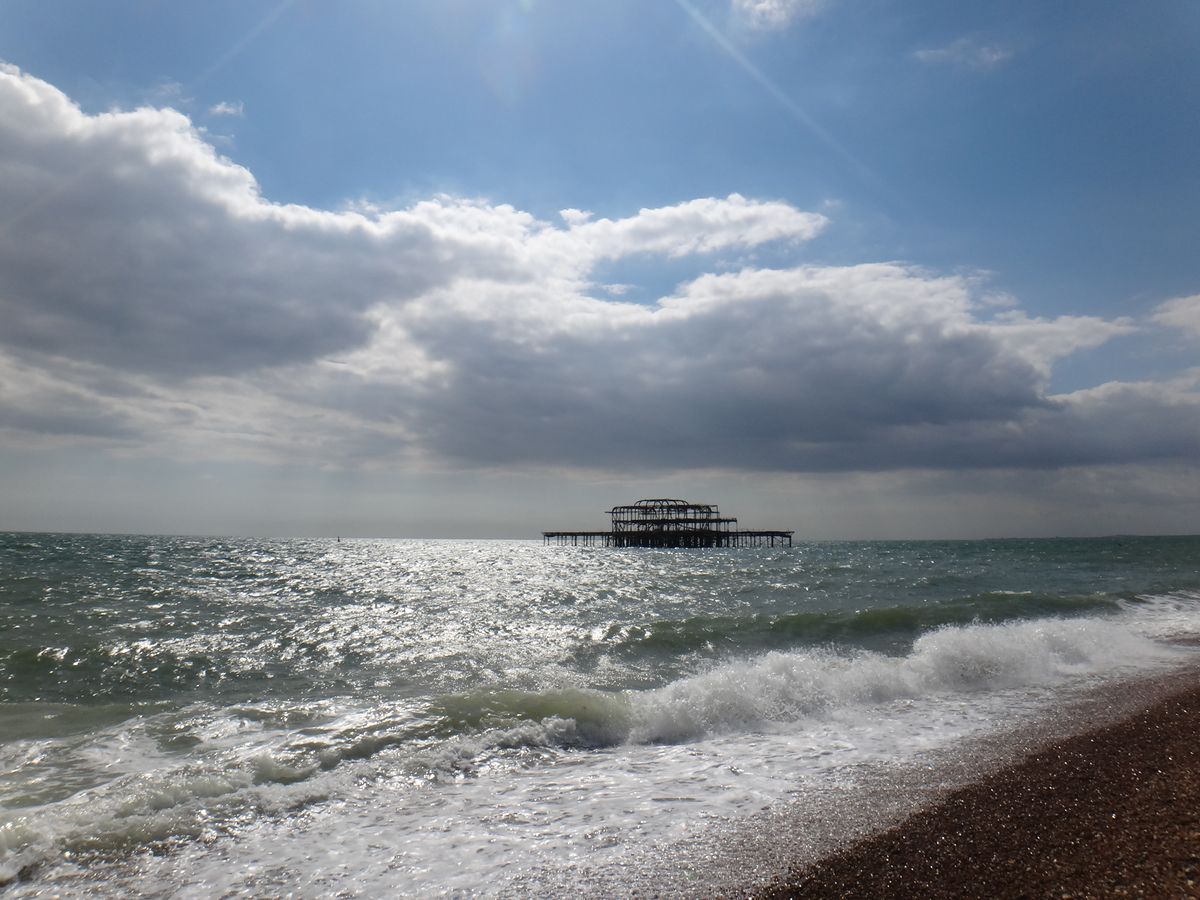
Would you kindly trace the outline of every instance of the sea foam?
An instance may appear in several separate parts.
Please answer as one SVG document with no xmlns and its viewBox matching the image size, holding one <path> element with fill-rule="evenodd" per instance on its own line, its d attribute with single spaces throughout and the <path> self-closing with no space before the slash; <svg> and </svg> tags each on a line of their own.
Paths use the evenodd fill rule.
<svg viewBox="0 0 1200 900">
<path fill-rule="evenodd" d="M 908 654 L 896 657 L 869 652 L 848 654 L 819 649 L 791 652 L 771 652 L 759 658 L 720 665 L 706 673 L 680 680 L 664 688 L 635 695 L 631 700 L 635 723 L 628 738 L 635 742 L 684 741 L 718 733 L 774 727 L 851 708 L 953 692 L 971 692 L 1057 684 L 1068 677 L 1107 673 L 1169 657 L 1172 652 L 1112 621 L 1101 619 L 1047 619 L 1005 624 L 945 627 L 917 638 Z"/>
</svg>

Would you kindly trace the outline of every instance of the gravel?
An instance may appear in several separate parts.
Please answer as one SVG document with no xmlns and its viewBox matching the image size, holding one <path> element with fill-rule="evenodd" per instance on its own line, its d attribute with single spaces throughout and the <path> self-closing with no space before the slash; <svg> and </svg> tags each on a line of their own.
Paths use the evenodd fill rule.
<svg viewBox="0 0 1200 900">
<path fill-rule="evenodd" d="M 1200 897 L 1200 688 L 1194 684 L 1129 719 L 1058 742 L 1018 763 L 959 790 L 893 828 L 866 839 L 789 876 L 761 892 L 759 897 L 918 898 L 962 897 L 999 898 Z"/>
</svg>

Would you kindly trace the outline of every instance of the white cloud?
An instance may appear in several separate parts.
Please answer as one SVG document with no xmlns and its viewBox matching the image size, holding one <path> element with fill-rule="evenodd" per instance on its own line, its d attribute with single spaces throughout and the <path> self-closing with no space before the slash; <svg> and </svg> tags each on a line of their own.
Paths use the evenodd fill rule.
<svg viewBox="0 0 1200 900">
<path fill-rule="evenodd" d="M 593 213 L 589 211 L 583 211 L 575 209 L 565 209 L 560 212 L 560 216 L 567 225 L 572 226 L 582 225 L 588 221 L 593 217 Z"/>
<path fill-rule="evenodd" d="M 697 253 L 709 253 L 735 247 L 748 247 L 779 240 L 802 242 L 814 237 L 827 225 L 827 219 L 819 214 L 800 211 L 783 202 L 766 202 L 749 200 L 736 193 L 724 199 L 708 198 L 689 201 L 675 206 L 657 209 L 643 209 L 635 216 L 618 220 L 570 220 L 570 238 L 585 245 L 597 259 L 610 259 L 637 253 L 663 254 L 676 257 Z"/>
<path fill-rule="evenodd" d="M 1099 347 L 1115 337 L 1133 333 L 1136 329 L 1131 320 L 1123 318 L 1111 321 L 1088 316 L 1064 316 L 1051 320 L 1028 317 L 1023 311 L 1015 310 L 998 315 L 992 332 L 1009 346 L 1010 351 L 1027 360 L 1043 377 L 1048 378 L 1054 363 L 1078 351 Z"/>
<path fill-rule="evenodd" d="M 1157 307 L 1153 316 L 1154 321 L 1164 325 L 1180 329 L 1192 335 L 1200 337 L 1200 294 L 1168 300 Z"/>
<path fill-rule="evenodd" d="M 701 198 L 612 219 L 567 209 L 556 226 L 508 205 L 441 196 L 396 211 L 366 206 L 340 213 L 268 201 L 250 172 L 216 153 L 185 115 L 150 108 L 88 116 L 50 85 L 5 66 L 0 72 L 0 430 L 6 441 L 85 441 L 122 454 L 157 454 L 173 458 L 304 462 L 322 466 L 469 465 L 482 467 L 725 468 L 790 471 L 1053 465 L 1188 457 L 1200 451 L 1200 410 L 1193 381 L 1105 388 L 1059 397 L 1046 393 L 1052 366 L 1062 357 L 1127 333 L 1131 324 L 1092 317 L 1035 318 L 996 303 L 975 278 L 939 275 L 896 263 L 704 272 L 708 254 L 806 242 L 828 225 L 825 217 L 776 200 Z M 700 273 L 654 304 L 623 301 L 620 286 L 597 284 L 602 263 L 633 255 L 676 259 L 691 254 Z"/>
<path fill-rule="evenodd" d="M 983 44 L 970 37 L 962 37 L 943 47 L 915 50 L 912 56 L 919 61 L 930 64 L 940 64 L 976 70 L 987 70 L 997 68 L 1010 60 L 1014 54 L 1013 49 L 996 44 Z"/>
<path fill-rule="evenodd" d="M 797 19 L 811 16 L 820 10 L 825 4 L 824 0 L 732 0 L 733 11 L 757 27 L 767 29 L 784 27 Z"/>
<path fill-rule="evenodd" d="M 372 328 L 365 311 L 381 302 L 401 302 L 457 277 L 486 274 L 495 278 L 532 278 L 517 246 L 543 227 L 516 210 L 444 198 L 374 215 L 352 212 L 335 213 L 264 201 L 250 172 L 217 155 L 185 116 L 171 110 L 140 109 L 88 117 L 52 86 L 7 67 L 0 74 L 0 295 L 8 316 L 0 341 L 21 349 L 176 375 L 243 370 L 303 360 L 363 344 Z"/>
<path fill-rule="evenodd" d="M 225 101 L 221 101 L 209 107 L 208 112 L 210 116 L 227 117 L 244 117 L 244 105 L 242 101 L 233 102 Z"/>
</svg>

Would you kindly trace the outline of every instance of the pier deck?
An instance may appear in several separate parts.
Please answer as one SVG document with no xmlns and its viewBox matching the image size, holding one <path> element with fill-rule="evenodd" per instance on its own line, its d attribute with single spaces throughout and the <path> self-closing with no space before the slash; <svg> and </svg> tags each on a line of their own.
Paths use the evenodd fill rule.
<svg viewBox="0 0 1200 900">
<path fill-rule="evenodd" d="M 542 532 L 544 543 L 577 546 L 695 548 L 728 547 L 791 547 L 793 531 L 724 531 L 720 532 L 662 531 L 649 534 L 626 534 L 613 532 L 559 531 Z"/>
<path fill-rule="evenodd" d="M 696 503 L 670 498 L 642 499 L 632 504 L 613 507 L 610 511 L 611 531 L 543 531 L 544 544 L 580 546 L 675 548 L 754 547 L 792 547 L 792 531 L 774 530 L 738 530 L 736 518 L 721 515 L 717 505 Z"/>
</svg>

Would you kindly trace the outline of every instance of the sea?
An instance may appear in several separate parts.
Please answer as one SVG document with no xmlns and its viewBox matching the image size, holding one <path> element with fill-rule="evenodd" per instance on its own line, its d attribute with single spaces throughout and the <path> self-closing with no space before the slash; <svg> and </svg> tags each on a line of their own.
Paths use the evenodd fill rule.
<svg viewBox="0 0 1200 900">
<path fill-rule="evenodd" d="M 544 546 L 540 541 L 326 540 L 0 533 L 0 892 L 13 897 L 697 896 L 745 891 L 903 815 L 1057 734 L 1085 729 L 1134 702 L 1142 686 L 1193 671 L 1200 653 L 1200 537 L 798 543 L 791 548 L 672 550 Z"/>
</svg>

